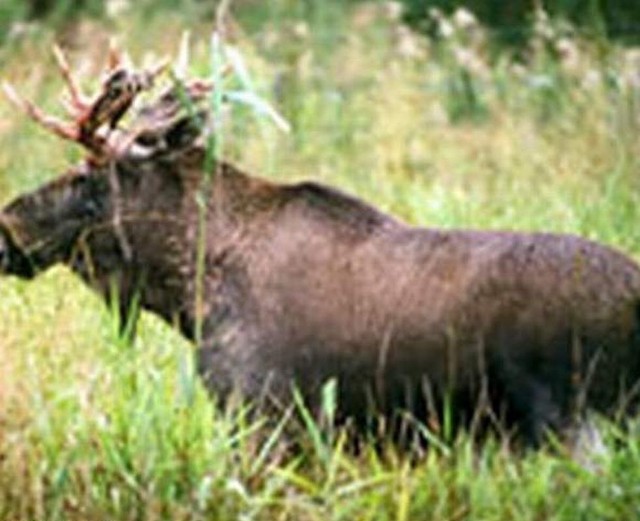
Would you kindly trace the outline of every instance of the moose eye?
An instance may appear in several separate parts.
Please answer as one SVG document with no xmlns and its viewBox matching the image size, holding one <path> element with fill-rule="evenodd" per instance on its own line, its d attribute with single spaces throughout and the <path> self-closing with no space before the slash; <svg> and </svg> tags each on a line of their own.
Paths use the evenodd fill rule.
<svg viewBox="0 0 640 521">
<path fill-rule="evenodd" d="M 98 203 L 91 199 L 89 199 L 83 202 L 83 207 L 85 215 L 89 217 L 94 217 L 99 214 L 100 210 Z"/>
</svg>

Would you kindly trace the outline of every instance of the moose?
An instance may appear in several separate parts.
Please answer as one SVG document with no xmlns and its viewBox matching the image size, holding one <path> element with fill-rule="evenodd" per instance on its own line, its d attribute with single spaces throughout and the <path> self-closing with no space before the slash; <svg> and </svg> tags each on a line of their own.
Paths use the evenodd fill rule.
<svg viewBox="0 0 640 521">
<path fill-rule="evenodd" d="M 9 203 L 0 213 L 0 271 L 29 280 L 56 263 L 64 263 L 109 302 L 115 294 L 122 317 L 136 313 L 137 306 L 157 314 L 197 344 L 197 366 L 203 382 L 223 403 L 236 395 L 271 408 L 289 406 L 295 389 L 316 412 L 327 381 L 336 381 L 338 415 L 360 427 L 368 425 L 373 414 L 390 421 L 407 414 L 431 426 L 446 401 L 460 426 L 477 420 L 504 425 L 526 444 L 539 445 L 549 432 L 566 433 L 581 425 L 588 409 L 611 415 L 632 413 L 637 409 L 640 380 L 640 268 L 630 258 L 608 247 L 574 236 L 560 234 L 428 229 L 409 226 L 354 197 L 315 182 L 280 184 L 248 175 L 227 162 L 216 160 L 208 184 L 206 135 L 212 131 L 204 101 L 215 86 L 203 81 L 176 82 L 139 109 L 125 128 L 119 121 L 139 94 L 152 88 L 162 70 L 137 71 L 114 62 L 100 94 L 90 101 L 82 96 L 62 54 L 57 59 L 69 86 L 71 122 L 49 117 L 6 85 L 7 94 L 34 119 L 63 138 L 73 140 L 88 149 L 87 159 L 59 178 Z"/>
</svg>

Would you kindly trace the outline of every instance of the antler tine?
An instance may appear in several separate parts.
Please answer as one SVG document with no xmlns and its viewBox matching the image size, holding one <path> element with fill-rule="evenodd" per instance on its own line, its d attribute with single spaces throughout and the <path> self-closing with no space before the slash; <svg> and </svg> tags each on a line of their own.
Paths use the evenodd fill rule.
<svg viewBox="0 0 640 521">
<path fill-rule="evenodd" d="M 196 100 L 200 99 L 213 90 L 216 86 L 210 79 L 196 78 L 184 83 L 186 91 L 188 92 L 192 99 Z M 219 74 L 219 78 L 223 79 L 233 72 L 233 68 L 231 64 L 225 64 Z"/>
<path fill-rule="evenodd" d="M 12 85 L 5 81 L 3 83 L 3 90 L 9 101 L 13 104 L 20 110 L 26 113 L 32 120 L 66 140 L 77 141 L 77 131 L 73 126 L 53 116 L 47 114 L 34 104 L 18 95 Z"/>
<path fill-rule="evenodd" d="M 166 59 L 162 59 L 145 71 L 144 72 L 145 77 L 147 85 L 142 87 L 147 89 L 151 87 L 156 79 L 169 68 L 169 61 Z"/>
<path fill-rule="evenodd" d="M 58 45 L 53 45 L 53 51 L 58 67 L 67 86 L 70 96 L 71 107 L 75 112 L 80 111 L 84 111 L 88 108 L 88 103 L 71 71 L 68 61 L 63 51 Z"/>
<path fill-rule="evenodd" d="M 184 31 L 181 38 L 178 54 L 173 70 L 175 77 L 181 80 L 186 79 L 190 56 L 190 31 Z"/>
<path fill-rule="evenodd" d="M 107 56 L 106 72 L 109 73 L 114 71 L 122 66 L 125 59 L 124 53 L 114 38 L 110 38 L 109 43 L 108 55 Z"/>
<path fill-rule="evenodd" d="M 194 100 L 198 100 L 202 98 L 206 95 L 211 92 L 214 86 L 212 82 L 206 80 L 200 79 L 194 79 L 187 83 L 185 87 L 190 97 Z"/>
</svg>

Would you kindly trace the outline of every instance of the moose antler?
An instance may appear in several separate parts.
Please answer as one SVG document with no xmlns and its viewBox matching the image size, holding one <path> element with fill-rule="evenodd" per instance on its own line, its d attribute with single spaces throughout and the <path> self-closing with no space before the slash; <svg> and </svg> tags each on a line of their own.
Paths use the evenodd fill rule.
<svg viewBox="0 0 640 521">
<path fill-rule="evenodd" d="M 127 128 L 120 128 L 119 124 L 124 115 L 128 112 L 139 94 L 152 89 L 158 76 L 167 69 L 167 61 L 146 70 L 138 71 L 133 68 L 123 54 L 112 46 L 110 50 L 105 78 L 100 92 L 93 97 L 86 96 L 81 90 L 61 49 L 55 45 L 53 50 L 57 65 L 66 84 L 67 96 L 62 101 L 71 120 L 65 120 L 46 113 L 33 103 L 21 97 L 9 83 L 4 82 L 3 87 L 8 99 L 40 125 L 61 138 L 78 143 L 89 151 L 88 164 L 102 164 L 125 154 L 141 157 L 183 150 L 211 131 L 211 114 L 203 105 L 214 86 L 210 80 L 184 78 L 188 64 L 188 39 L 183 38 L 178 66 L 172 74 L 173 83 L 149 102 L 141 107 L 129 120 Z M 217 78 L 225 78 L 233 69 L 228 63 L 218 74 Z"/>
<path fill-rule="evenodd" d="M 167 63 L 163 62 L 147 70 L 137 71 L 123 65 L 123 54 L 111 48 L 106 77 L 102 84 L 102 90 L 91 100 L 82 93 L 71 71 L 66 57 L 58 46 L 53 49 L 58 67 L 66 83 L 69 97 L 64 105 L 72 121 L 66 121 L 46 113 L 34 104 L 18 95 L 14 88 L 8 83 L 4 81 L 3 88 L 10 101 L 22 110 L 32 119 L 61 138 L 78 143 L 90 151 L 89 162 L 102 162 L 123 152 L 135 141 L 136 137 L 129 132 L 121 133 L 114 131 L 139 94 L 152 88 L 156 79 L 167 67 Z"/>
</svg>

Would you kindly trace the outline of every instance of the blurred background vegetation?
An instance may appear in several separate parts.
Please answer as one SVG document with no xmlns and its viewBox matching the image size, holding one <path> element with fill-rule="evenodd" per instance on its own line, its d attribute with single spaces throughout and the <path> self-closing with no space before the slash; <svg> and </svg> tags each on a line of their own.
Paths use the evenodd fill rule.
<svg viewBox="0 0 640 521">
<path fill-rule="evenodd" d="M 411 223 L 430 226 L 575 232 L 617 247 L 640 259 L 640 2 L 627 1 L 446 1 L 233 0 L 224 39 L 244 56 L 259 95 L 271 102 L 292 124 L 291 134 L 284 134 L 236 107 L 224 123 L 224 156 L 248 170 L 281 181 L 315 179 L 344 188 Z M 145 519 L 442 520 L 640 519 L 640 424 L 625 432 L 613 424 L 599 420 L 609 451 L 592 471 L 577 464 L 563 448 L 514 455 L 503 439 L 489 440 L 481 450 L 463 435 L 455 439 L 433 424 L 433 449 L 412 459 L 396 453 L 392 447 L 349 454 L 340 433 L 312 431 L 294 455 L 281 448 L 279 434 L 237 412 L 221 414 L 190 369 L 191 348 L 170 327 L 145 314 L 133 347 L 121 341 L 115 321 L 98 299 L 64 268 L 55 268 L 30 283 L 2 278 L 0 291 L 0 519 L 31 520 Z M 0 76 L 49 111 L 59 115 L 62 82 L 50 56 L 53 41 L 62 44 L 87 91 L 96 90 L 110 37 L 116 37 L 139 65 L 176 52 L 184 31 L 192 33 L 192 73 L 210 74 L 211 53 L 209 43 L 217 3 L 203 0 L 0 0 Z M 0 98 L 0 204 L 60 174 L 82 156 L 78 148 L 48 135 Z"/>
<path fill-rule="evenodd" d="M 449 14 L 461 7 L 468 9 L 478 17 L 479 21 L 489 27 L 504 41 L 521 44 L 531 32 L 531 22 L 535 9 L 544 8 L 553 18 L 564 18 L 587 32 L 597 33 L 604 31 L 607 36 L 631 42 L 638 42 L 640 29 L 640 3 L 626 0 L 514 0 L 507 2 L 497 0 L 399 0 L 404 7 L 404 18 L 414 26 L 428 31 L 432 27 L 428 15 L 429 10 L 435 8 Z M 103 16 L 119 0 L 5 0 L 0 8 L 0 20 L 5 28 L 16 22 L 31 20 L 42 20 L 55 23 L 64 23 L 81 15 Z M 137 5 L 156 10 L 162 8 L 191 13 L 213 12 L 214 0 L 140 0 Z M 320 4 L 323 0 L 302 0 L 296 3 L 304 5 L 306 9 L 313 8 L 314 4 Z M 253 9 L 263 2 L 252 0 L 240 0 L 235 4 L 249 4 Z M 346 0 L 346 3 L 355 3 L 359 0 Z"/>
</svg>

